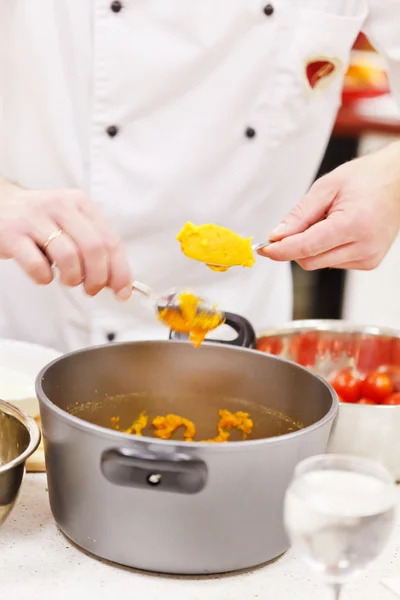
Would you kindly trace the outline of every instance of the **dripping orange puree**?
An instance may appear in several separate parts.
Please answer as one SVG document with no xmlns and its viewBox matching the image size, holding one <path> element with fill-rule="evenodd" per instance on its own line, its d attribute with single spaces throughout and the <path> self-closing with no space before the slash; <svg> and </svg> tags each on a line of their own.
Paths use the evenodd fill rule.
<svg viewBox="0 0 400 600">
<path fill-rule="evenodd" d="M 224 227 L 213 224 L 205 224 L 197 226 L 190 222 L 187 222 L 178 234 L 176 239 L 180 242 L 182 251 L 188 258 L 198 261 L 206 263 L 209 268 L 215 271 L 227 271 L 230 267 L 235 266 L 252 267 L 255 261 L 251 243 L 252 238 L 244 238 L 232 231 Z"/>
<path fill-rule="evenodd" d="M 189 339 L 195 347 L 199 347 L 204 340 L 208 332 L 213 330 L 224 323 L 225 319 L 222 312 L 215 309 L 212 313 L 201 307 L 202 300 L 192 293 L 183 293 L 178 296 L 179 309 L 167 307 L 159 313 L 159 319 L 171 329 L 177 332 L 189 335 Z"/>
</svg>

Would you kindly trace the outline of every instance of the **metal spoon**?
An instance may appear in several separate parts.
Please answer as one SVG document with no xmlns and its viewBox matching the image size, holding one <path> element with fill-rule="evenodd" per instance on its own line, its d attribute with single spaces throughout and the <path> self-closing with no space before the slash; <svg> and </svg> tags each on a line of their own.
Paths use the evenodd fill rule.
<svg viewBox="0 0 400 600">
<path fill-rule="evenodd" d="M 161 312 L 167 308 L 170 310 L 175 310 L 181 312 L 179 298 L 181 294 L 187 292 L 183 290 L 172 290 L 162 295 L 158 295 L 147 285 L 134 279 L 132 286 L 133 291 L 136 291 L 147 297 L 156 307 L 157 311 Z M 214 307 L 203 298 L 199 298 L 200 301 L 197 307 L 197 313 L 206 314 L 210 316 L 221 315 L 221 321 L 224 317 L 223 313 Z"/>
<path fill-rule="evenodd" d="M 251 245 L 253 252 L 256 252 L 266 247 L 272 243 L 271 241 L 266 241 L 268 242 L 261 242 L 255 243 Z M 224 267 L 227 265 L 222 265 L 214 263 L 209 263 L 208 261 L 207 265 L 213 267 Z M 236 266 L 240 266 L 238 265 L 230 265 L 229 268 Z"/>
<path fill-rule="evenodd" d="M 272 243 L 271 241 L 266 241 L 268 242 L 261 242 L 253 244 L 251 245 L 253 252 L 257 252 L 257 251 L 262 249 L 265 247 L 266 247 Z"/>
</svg>

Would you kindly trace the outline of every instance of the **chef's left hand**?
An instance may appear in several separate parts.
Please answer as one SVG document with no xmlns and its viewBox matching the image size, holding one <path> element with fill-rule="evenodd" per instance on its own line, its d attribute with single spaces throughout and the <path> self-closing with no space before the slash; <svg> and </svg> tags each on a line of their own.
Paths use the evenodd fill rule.
<svg viewBox="0 0 400 600">
<path fill-rule="evenodd" d="M 304 270 L 313 270 L 328 267 L 346 269 L 371 270 L 378 266 L 394 241 L 400 229 L 400 143 L 396 142 L 375 153 L 346 163 L 316 181 L 310 190 L 285 218 L 283 222 L 270 236 L 270 240 L 275 242 L 258 253 L 276 261 L 296 261 Z"/>
</svg>

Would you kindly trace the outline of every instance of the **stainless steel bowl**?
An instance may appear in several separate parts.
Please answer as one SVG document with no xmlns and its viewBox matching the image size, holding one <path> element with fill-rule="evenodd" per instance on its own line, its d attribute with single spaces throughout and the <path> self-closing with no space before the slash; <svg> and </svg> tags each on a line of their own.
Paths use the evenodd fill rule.
<svg viewBox="0 0 400 600">
<path fill-rule="evenodd" d="M 271 329 L 262 332 L 257 335 L 258 345 L 261 339 L 268 340 L 269 347 L 263 350 L 272 354 L 284 357 L 297 363 L 310 368 L 325 376 L 329 376 L 333 371 L 348 366 L 355 366 L 362 372 L 367 372 L 375 369 L 384 364 L 395 364 L 400 366 L 400 331 L 393 329 L 370 326 L 358 326 L 342 320 L 300 320 L 291 322 L 279 328 Z"/>
<path fill-rule="evenodd" d="M 4 523 L 16 502 L 24 474 L 26 461 L 36 450 L 40 442 L 40 430 L 35 420 L 9 403 L 0 400 L 0 526 Z"/>
<path fill-rule="evenodd" d="M 365 373 L 387 364 L 400 366 L 400 331 L 394 329 L 371 326 L 359 326 L 342 320 L 301 320 L 291 322 L 281 327 L 260 332 L 257 337 L 257 346 L 265 352 L 280 356 L 312 369 L 328 379 L 336 370 L 349 366 L 353 366 Z M 338 415 L 331 432 L 327 452 L 353 454 L 378 460 L 390 470 L 396 479 L 400 482 L 400 406 L 363 405 L 340 403 Z"/>
</svg>

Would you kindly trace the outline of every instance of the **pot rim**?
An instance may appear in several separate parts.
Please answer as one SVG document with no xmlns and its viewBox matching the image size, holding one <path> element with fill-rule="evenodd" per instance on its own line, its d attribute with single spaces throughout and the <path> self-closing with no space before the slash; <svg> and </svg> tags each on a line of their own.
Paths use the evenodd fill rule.
<svg viewBox="0 0 400 600">
<path fill-rule="evenodd" d="M 276 327 L 271 326 L 256 333 L 257 340 L 264 337 L 271 337 L 295 333 L 303 329 L 313 331 L 325 331 L 335 333 L 352 333 L 356 334 L 389 337 L 400 339 L 400 329 L 367 324 L 357 324 L 349 320 L 335 319 L 302 319 L 285 322 L 282 326 Z"/>
<path fill-rule="evenodd" d="M 218 446 L 221 451 L 240 450 L 245 447 L 253 447 L 262 444 L 279 444 L 288 439 L 293 439 L 306 433 L 314 431 L 335 418 L 339 408 L 339 402 L 335 390 L 324 378 L 304 367 L 284 358 L 261 353 L 255 349 L 232 346 L 224 346 L 215 342 L 208 342 L 204 348 L 211 347 L 217 348 L 222 352 L 243 352 L 256 355 L 258 357 L 263 356 L 267 359 L 286 363 L 292 367 L 303 371 L 317 379 L 329 390 L 332 400 L 332 404 L 328 412 L 317 422 L 296 431 L 274 437 L 251 440 L 236 441 L 232 444 L 219 444 L 204 442 L 190 442 L 171 440 L 166 440 L 145 436 L 136 436 L 96 425 L 72 415 L 59 407 L 51 401 L 43 391 L 41 383 L 48 369 L 65 358 L 101 349 L 109 346 L 104 344 L 70 352 L 53 360 L 40 371 L 35 382 L 36 393 L 40 404 L 44 405 L 53 412 L 65 422 L 77 429 L 85 431 L 100 437 L 105 437 L 120 443 L 128 441 L 135 443 L 145 443 L 150 446 L 154 444 L 166 450 L 173 448 L 197 450 L 201 448 L 209 451 Z M 176 340 L 145 340 L 137 341 L 118 342 L 112 345 L 118 346 L 147 345 L 164 345 L 168 347 L 172 344 L 179 345 L 187 345 L 191 342 Z"/>
<path fill-rule="evenodd" d="M 17 419 L 26 429 L 30 437 L 29 443 L 26 449 L 19 455 L 10 461 L 0 466 L 0 474 L 12 469 L 24 462 L 35 452 L 39 445 L 41 439 L 41 435 L 39 427 L 34 418 L 18 408 L 11 403 L 0 399 L 0 411 L 5 413 Z"/>
</svg>

